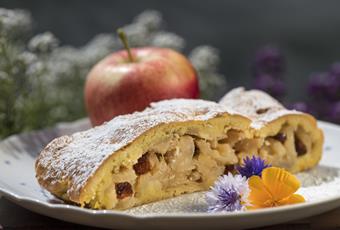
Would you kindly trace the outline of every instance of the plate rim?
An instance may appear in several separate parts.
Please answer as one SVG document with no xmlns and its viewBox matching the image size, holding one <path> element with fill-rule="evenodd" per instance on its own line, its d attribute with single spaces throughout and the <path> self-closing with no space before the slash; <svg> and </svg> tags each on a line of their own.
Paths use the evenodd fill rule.
<svg viewBox="0 0 340 230">
<path fill-rule="evenodd" d="M 39 206 L 43 206 L 50 209 L 61 210 L 68 210 L 77 211 L 88 214 L 93 215 L 117 215 L 127 217 L 134 219 L 142 219 L 165 218 L 203 218 L 229 217 L 231 218 L 235 216 L 239 217 L 241 216 L 245 217 L 251 215 L 259 215 L 271 213 L 283 212 L 288 211 L 292 209 L 302 209 L 307 208 L 311 206 L 318 206 L 322 204 L 328 203 L 332 203 L 336 201 L 340 201 L 340 195 L 328 198 L 324 198 L 317 201 L 301 203 L 302 204 L 295 204 L 283 206 L 251 210 L 236 212 L 222 212 L 210 213 L 206 212 L 192 213 L 184 213 L 178 212 L 163 214 L 165 213 L 155 213 L 142 215 L 138 215 L 122 211 L 114 210 L 93 210 L 72 205 L 68 204 L 52 204 L 41 201 L 37 199 L 33 199 L 28 197 L 22 196 L 21 197 L 0 187 L 0 192 L 3 197 L 7 198 L 12 201 L 19 205 L 23 202 L 24 203 L 38 204 Z"/>
</svg>

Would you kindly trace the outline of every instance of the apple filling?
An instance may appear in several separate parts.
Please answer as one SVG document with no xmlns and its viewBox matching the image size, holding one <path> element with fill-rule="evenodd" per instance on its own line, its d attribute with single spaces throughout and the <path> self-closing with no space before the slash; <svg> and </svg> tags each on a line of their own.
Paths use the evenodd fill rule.
<svg viewBox="0 0 340 230">
<path fill-rule="evenodd" d="M 300 127 L 295 128 L 284 124 L 276 135 L 263 138 L 252 138 L 246 137 L 245 133 L 238 130 L 225 128 L 218 133 L 201 133 L 193 129 L 188 129 L 180 135 L 176 133 L 152 145 L 132 164 L 128 166 L 122 166 L 112 171 L 112 175 L 102 182 L 102 186 L 99 187 L 95 196 L 91 201 L 91 206 L 96 208 L 117 209 L 124 209 L 153 201 L 159 200 L 185 193 L 206 190 L 213 184 L 217 177 L 225 173 L 234 171 L 234 165 L 240 163 L 245 156 L 259 155 L 273 165 L 289 168 L 297 158 L 306 154 L 311 150 L 311 139 L 307 133 Z"/>
<path fill-rule="evenodd" d="M 280 131 L 276 135 L 265 138 L 263 145 L 259 150 L 259 155 L 275 166 L 279 166 L 287 168 L 293 167 L 292 166 L 298 157 L 302 157 L 306 155 L 311 152 L 312 148 L 312 141 L 311 137 L 302 127 L 298 127 L 283 125 Z"/>
</svg>

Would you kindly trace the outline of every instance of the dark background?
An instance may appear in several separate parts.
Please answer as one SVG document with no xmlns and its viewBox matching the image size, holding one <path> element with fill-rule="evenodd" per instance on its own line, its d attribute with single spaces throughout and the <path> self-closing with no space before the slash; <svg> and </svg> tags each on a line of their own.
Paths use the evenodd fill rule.
<svg viewBox="0 0 340 230">
<path fill-rule="evenodd" d="M 117 27 L 131 22 L 134 16 L 146 9 L 156 9 L 162 13 L 167 24 L 167 29 L 182 36 L 187 41 L 187 50 L 202 44 L 211 44 L 220 50 L 222 61 L 219 69 L 226 77 L 230 88 L 241 85 L 250 87 L 252 79 L 249 66 L 256 50 L 262 46 L 269 44 L 276 45 L 281 49 L 286 58 L 287 66 L 286 81 L 288 85 L 289 94 L 288 99 L 293 100 L 301 100 L 305 98 L 305 88 L 307 80 L 311 73 L 324 71 L 334 62 L 340 59 L 340 1 L 334 0 L 323 1 L 319 0 L 296 0 L 274 1 L 270 0 L 248 1 L 238 0 L 232 1 L 226 0 L 222 1 L 214 0 L 207 1 L 181 0 L 162 1 L 152 0 L 137 1 L 127 0 L 122 1 L 90 0 L 0 0 L 0 7 L 11 8 L 22 8 L 30 10 L 35 21 L 35 32 L 51 31 L 61 40 L 62 44 L 69 44 L 77 46 L 83 45 L 95 35 L 99 33 L 113 32 Z"/>
</svg>

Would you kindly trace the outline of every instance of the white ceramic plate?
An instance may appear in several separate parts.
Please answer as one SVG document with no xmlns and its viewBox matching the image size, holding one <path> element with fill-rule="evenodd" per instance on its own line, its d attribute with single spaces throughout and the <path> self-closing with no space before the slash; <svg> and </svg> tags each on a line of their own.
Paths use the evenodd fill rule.
<svg viewBox="0 0 340 230">
<path fill-rule="evenodd" d="M 126 211 L 96 211 L 65 204 L 40 188 L 35 179 L 34 166 L 35 157 L 42 148 L 46 144 L 53 138 L 62 135 L 89 128 L 88 120 L 81 120 L 76 122 L 61 124 L 52 129 L 12 136 L 0 143 L 0 194 L 17 204 L 35 212 L 65 221 L 100 227 L 123 229 L 135 229 L 141 227 L 151 229 L 161 228 L 166 229 L 184 228 L 193 229 L 236 229 L 265 226 L 303 218 L 322 213 L 340 206 L 340 127 L 329 123 L 319 122 L 325 133 L 325 146 L 323 158 L 318 167 L 310 171 L 298 174 L 303 186 L 298 192 L 306 197 L 307 202 L 303 204 L 235 213 L 224 213 L 210 214 L 206 213 L 206 206 L 203 193 L 196 193 L 146 205 Z"/>
</svg>

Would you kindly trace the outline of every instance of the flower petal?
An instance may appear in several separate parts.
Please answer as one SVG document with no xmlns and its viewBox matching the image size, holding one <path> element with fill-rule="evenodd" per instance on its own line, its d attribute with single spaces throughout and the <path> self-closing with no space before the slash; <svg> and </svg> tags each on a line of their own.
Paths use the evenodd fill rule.
<svg viewBox="0 0 340 230">
<path fill-rule="evenodd" d="M 254 155 L 252 156 L 254 157 L 250 158 L 248 156 L 243 159 L 243 164 L 236 167 L 237 171 L 243 176 L 247 178 L 249 178 L 254 175 L 261 176 L 261 174 L 264 168 L 270 167 L 270 165 L 266 164 L 264 160 L 261 159 L 261 158 Z"/>
<path fill-rule="evenodd" d="M 293 175 L 287 171 L 283 169 L 275 167 L 271 167 L 263 170 L 262 175 L 263 182 L 265 186 L 271 194 L 273 197 L 274 201 L 278 201 L 283 200 L 283 199 L 288 197 L 296 192 L 300 186 L 300 183 L 298 179 Z"/>
<path fill-rule="evenodd" d="M 271 195 L 268 191 L 262 180 L 259 176 L 253 176 L 249 178 L 248 183 L 250 191 L 248 198 L 250 204 L 254 206 L 255 207 L 259 206 L 262 207 L 266 207 L 265 203 L 266 204 L 272 200 L 272 196 Z"/>
<path fill-rule="evenodd" d="M 279 200 L 279 205 L 283 205 L 292 204 L 302 203 L 305 202 L 305 198 L 302 195 L 298 194 L 294 194 L 290 196 L 280 201 Z"/>
<path fill-rule="evenodd" d="M 206 201 L 208 205 L 208 212 L 228 211 L 228 212 L 244 210 L 247 204 L 247 197 L 249 193 L 249 189 L 248 184 L 246 178 L 239 175 L 234 175 L 229 173 L 226 175 L 224 175 L 218 178 L 211 190 L 206 193 Z"/>
</svg>

